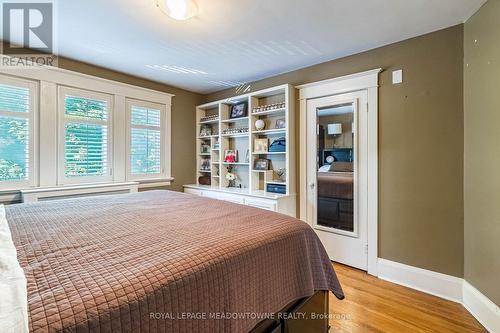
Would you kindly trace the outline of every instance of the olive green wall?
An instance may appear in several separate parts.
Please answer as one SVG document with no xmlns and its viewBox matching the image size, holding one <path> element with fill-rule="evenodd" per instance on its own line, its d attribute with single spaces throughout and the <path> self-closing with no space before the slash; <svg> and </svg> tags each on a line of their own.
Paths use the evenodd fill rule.
<svg viewBox="0 0 500 333">
<path fill-rule="evenodd" d="M 465 24 L 465 78 L 464 87 L 465 109 L 465 173 L 464 180 L 465 206 L 465 279 L 498 305 L 500 304 L 500 155 L 500 0 L 489 0 L 486 5 Z"/>
<path fill-rule="evenodd" d="M 285 83 L 296 85 L 345 75 L 381 67 L 385 70 L 380 75 L 379 109 L 379 257 L 459 277 L 463 276 L 463 70 L 463 24 L 454 27 L 351 56 L 262 80 L 251 84 L 253 91 Z M 391 70 L 404 69 L 404 83 L 400 85 L 391 85 Z M 234 94 L 234 89 L 206 95 L 205 101 L 217 100 Z"/>
<path fill-rule="evenodd" d="M 202 95 L 190 92 L 184 90 L 159 83 L 117 72 L 107 69 L 64 58 L 59 58 L 59 67 L 70 70 L 125 83 L 174 94 L 172 105 L 172 167 L 171 174 L 175 179 L 171 186 L 164 188 L 173 190 L 182 191 L 182 184 L 191 184 L 195 182 L 196 165 L 195 126 L 195 106 L 201 104 Z"/>
</svg>

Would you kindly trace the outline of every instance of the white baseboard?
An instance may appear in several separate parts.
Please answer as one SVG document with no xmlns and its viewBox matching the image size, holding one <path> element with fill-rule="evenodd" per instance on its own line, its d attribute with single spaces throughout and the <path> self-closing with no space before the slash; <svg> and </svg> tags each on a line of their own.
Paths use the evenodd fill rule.
<svg viewBox="0 0 500 333">
<path fill-rule="evenodd" d="M 385 280 L 430 294 L 455 302 L 462 303 L 462 283 L 463 279 L 423 269 L 383 259 L 378 258 L 378 277 Z"/>
<path fill-rule="evenodd" d="M 500 333 L 500 308 L 483 294 L 464 279 L 463 286 L 463 305 L 490 333 Z"/>
<path fill-rule="evenodd" d="M 460 303 L 491 333 L 500 333 L 500 308 L 469 283 L 463 279 L 395 262 L 379 258 L 378 261 L 378 278 L 401 285 L 433 295 L 441 298 Z"/>
</svg>

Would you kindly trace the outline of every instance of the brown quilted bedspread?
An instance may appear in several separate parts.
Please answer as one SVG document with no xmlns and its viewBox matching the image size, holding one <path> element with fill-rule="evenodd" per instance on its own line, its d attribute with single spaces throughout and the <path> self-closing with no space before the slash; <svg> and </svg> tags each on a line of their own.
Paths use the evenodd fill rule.
<svg viewBox="0 0 500 333">
<path fill-rule="evenodd" d="M 318 175 L 318 197 L 324 197 L 340 199 L 351 200 L 353 199 L 353 192 L 354 186 L 353 173 L 347 172 L 343 173 L 337 172 L 327 172 L 321 173 L 321 171 Z"/>
<path fill-rule="evenodd" d="M 312 229 L 307 224 L 287 216 L 236 204 L 168 191 L 152 191 L 134 194 L 95 197 L 6 206 L 7 218 L 18 253 L 18 258 L 28 280 L 28 301 L 30 332 L 247 332 L 263 319 L 254 315 L 276 312 L 295 299 L 312 295 L 315 290 L 330 290 L 342 299 L 342 291 L 326 253 Z"/>
</svg>

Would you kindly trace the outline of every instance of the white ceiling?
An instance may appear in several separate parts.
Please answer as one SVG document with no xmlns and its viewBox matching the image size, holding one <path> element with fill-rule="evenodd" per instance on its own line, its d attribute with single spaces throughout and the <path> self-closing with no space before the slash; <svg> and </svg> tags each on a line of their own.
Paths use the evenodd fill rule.
<svg viewBox="0 0 500 333">
<path fill-rule="evenodd" d="M 275 75 L 374 48 L 464 22 L 483 4 L 485 0 L 233 0 L 198 0 L 200 11 L 198 17 L 185 21 L 175 21 L 163 14 L 155 5 L 155 0 L 58 0 L 58 47 L 60 55 L 202 93 L 206 93 Z"/>
</svg>

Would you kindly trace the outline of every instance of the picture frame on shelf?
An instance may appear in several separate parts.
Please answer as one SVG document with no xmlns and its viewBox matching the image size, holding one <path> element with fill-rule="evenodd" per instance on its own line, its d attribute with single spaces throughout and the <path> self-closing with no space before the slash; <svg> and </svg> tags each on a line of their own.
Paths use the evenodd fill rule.
<svg viewBox="0 0 500 333">
<path fill-rule="evenodd" d="M 230 114 L 229 118 L 232 119 L 242 118 L 247 117 L 248 113 L 248 103 L 246 102 L 242 102 L 231 105 Z"/>
<path fill-rule="evenodd" d="M 267 139 L 255 139 L 254 142 L 254 152 L 257 153 L 264 153 L 268 152 L 269 140 Z"/>
<path fill-rule="evenodd" d="M 238 161 L 238 151 L 236 150 L 225 150 L 224 153 L 224 162 L 227 163 L 237 163 Z"/>
<path fill-rule="evenodd" d="M 203 158 L 205 159 L 201 159 L 200 168 L 200 170 L 205 171 L 210 171 L 211 167 L 211 160 L 208 158 Z"/>
<path fill-rule="evenodd" d="M 206 137 L 211 136 L 213 132 L 212 131 L 212 127 L 209 125 L 202 125 L 204 126 L 200 126 L 200 134 L 199 132 L 200 137 Z"/>
<path fill-rule="evenodd" d="M 253 165 L 254 170 L 261 171 L 265 171 L 269 170 L 270 162 L 270 160 L 268 159 L 256 159 L 254 162 L 254 167 Z"/>
<path fill-rule="evenodd" d="M 286 128 L 286 122 L 284 118 L 280 119 L 277 119 L 275 123 L 275 128 L 278 129 L 282 129 Z"/>
<path fill-rule="evenodd" d="M 210 153 L 210 145 L 205 143 L 202 143 L 200 149 L 200 153 L 202 154 L 206 154 Z"/>
</svg>

